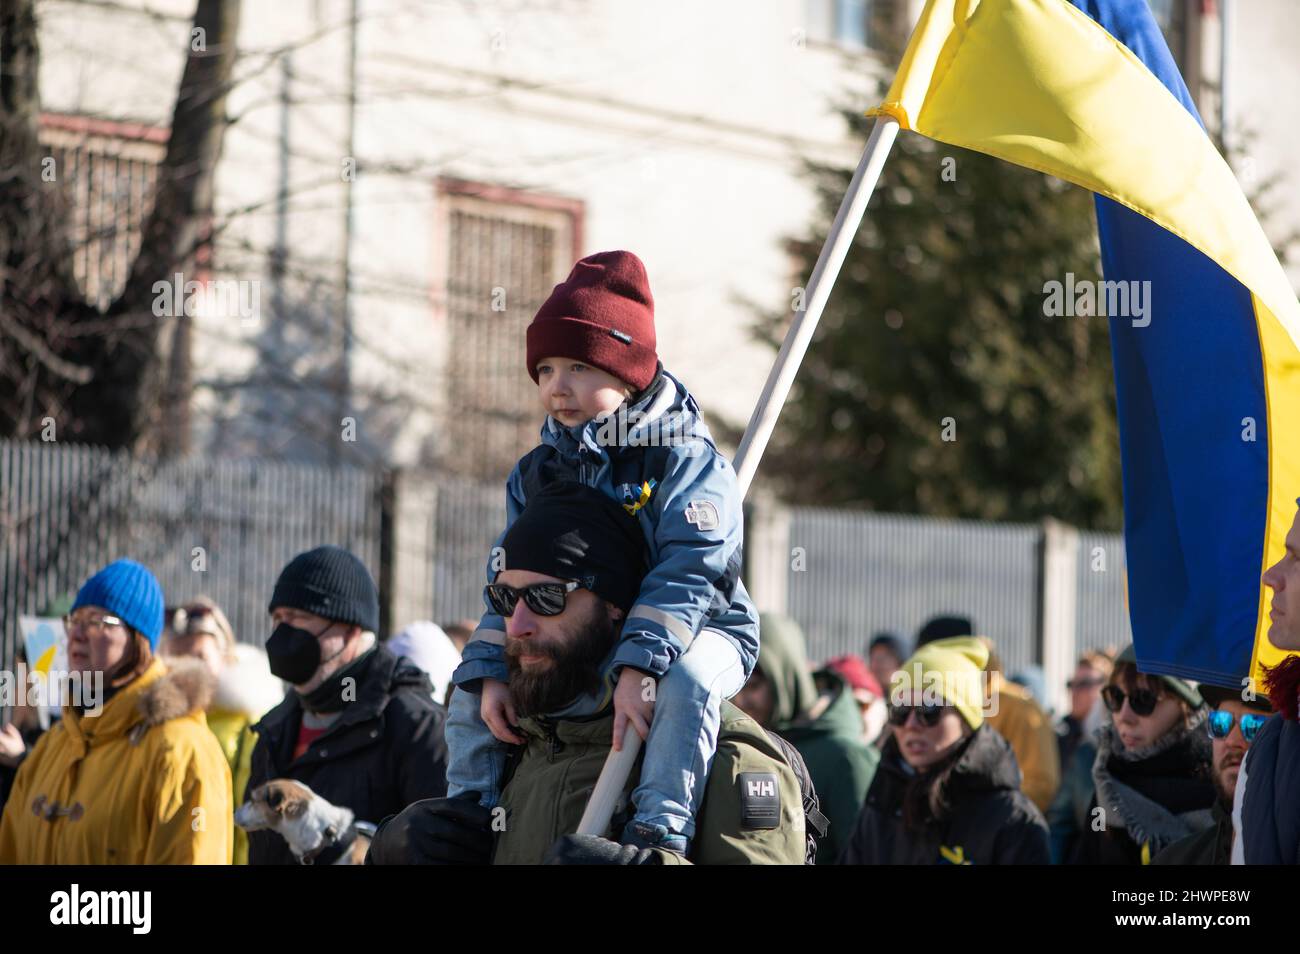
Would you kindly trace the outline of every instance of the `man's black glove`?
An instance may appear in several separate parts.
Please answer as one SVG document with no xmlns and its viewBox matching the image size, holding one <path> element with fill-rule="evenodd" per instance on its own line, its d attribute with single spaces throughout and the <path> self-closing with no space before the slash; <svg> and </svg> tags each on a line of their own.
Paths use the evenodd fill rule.
<svg viewBox="0 0 1300 954">
<path fill-rule="evenodd" d="M 415 802 L 384 821 L 375 834 L 365 860 L 368 865 L 442 864 L 447 865 L 485 864 L 490 862 L 494 838 L 490 832 L 491 812 L 478 803 L 479 794 L 470 792 L 451 798 L 433 798 Z"/>
<path fill-rule="evenodd" d="M 561 837 L 549 847 L 542 864 L 568 865 L 662 865 L 661 857 L 653 850 L 632 845 L 625 845 L 594 835 L 567 834 Z"/>
</svg>

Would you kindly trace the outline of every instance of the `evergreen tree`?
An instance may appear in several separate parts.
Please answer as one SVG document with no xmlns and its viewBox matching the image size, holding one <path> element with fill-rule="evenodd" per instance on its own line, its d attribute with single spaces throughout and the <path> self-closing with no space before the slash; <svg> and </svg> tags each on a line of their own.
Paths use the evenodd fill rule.
<svg viewBox="0 0 1300 954">
<path fill-rule="evenodd" d="M 901 131 L 841 272 L 762 466 L 763 477 L 791 502 L 1005 521 L 1030 521 L 1051 515 L 1083 527 L 1116 529 L 1121 521 L 1120 467 L 1107 318 L 1096 316 L 1046 317 L 1046 282 L 1094 281 L 1101 277 L 1092 194 L 1037 172 Z M 797 276 L 809 276 L 853 170 L 809 165 L 820 199 L 820 214 L 806 238 L 790 241 Z M 792 314 L 762 315 L 754 329 L 759 338 L 779 347 Z M 846 117 L 863 139 L 872 120 L 846 112 Z"/>
</svg>

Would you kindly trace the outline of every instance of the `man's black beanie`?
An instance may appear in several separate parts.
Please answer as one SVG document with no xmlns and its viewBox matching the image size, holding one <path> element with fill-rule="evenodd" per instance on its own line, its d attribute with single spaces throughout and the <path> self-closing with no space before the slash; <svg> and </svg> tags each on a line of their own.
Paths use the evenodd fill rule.
<svg viewBox="0 0 1300 954">
<path fill-rule="evenodd" d="M 645 538 L 636 519 L 605 493 L 577 482 L 565 481 L 551 484 L 531 498 L 502 540 L 502 569 L 531 571 L 567 580 L 579 580 L 600 597 L 627 612 L 633 606 L 647 569 Z"/>
<path fill-rule="evenodd" d="M 915 643 L 916 649 L 936 640 L 965 636 L 974 635 L 974 628 L 970 619 L 962 616 L 937 616 L 926 622 L 918 633 Z"/>
<path fill-rule="evenodd" d="M 379 602 L 377 588 L 368 570 L 358 557 L 342 548 L 330 544 L 297 555 L 282 571 L 276 583 L 268 610 L 285 607 L 306 611 L 329 620 L 354 624 L 369 632 L 377 632 L 379 627 Z"/>
</svg>

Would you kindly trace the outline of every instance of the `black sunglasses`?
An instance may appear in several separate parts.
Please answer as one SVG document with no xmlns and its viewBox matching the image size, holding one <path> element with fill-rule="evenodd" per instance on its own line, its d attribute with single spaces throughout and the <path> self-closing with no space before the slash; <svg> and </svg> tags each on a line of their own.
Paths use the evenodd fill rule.
<svg viewBox="0 0 1300 954">
<path fill-rule="evenodd" d="M 890 724 L 897 727 L 902 727 L 907 723 L 909 714 L 915 712 L 919 722 L 924 728 L 930 728 L 937 725 L 949 707 L 943 704 L 926 703 L 919 705 L 890 705 L 888 709 L 888 716 Z"/>
<path fill-rule="evenodd" d="M 568 594 L 579 588 L 590 588 L 586 581 L 571 581 L 566 583 L 556 582 L 547 582 L 519 588 L 497 583 L 486 585 L 484 591 L 484 598 L 489 610 L 503 617 L 512 617 L 521 596 L 530 610 L 541 616 L 555 616 L 564 612 Z"/>
<path fill-rule="evenodd" d="M 1106 708 L 1112 713 L 1118 713 L 1122 708 L 1126 697 L 1132 711 L 1139 716 L 1149 716 L 1154 710 L 1160 698 L 1159 694 L 1146 689 L 1138 689 L 1127 695 L 1119 686 L 1111 684 L 1105 687 L 1101 694 Z"/>
</svg>

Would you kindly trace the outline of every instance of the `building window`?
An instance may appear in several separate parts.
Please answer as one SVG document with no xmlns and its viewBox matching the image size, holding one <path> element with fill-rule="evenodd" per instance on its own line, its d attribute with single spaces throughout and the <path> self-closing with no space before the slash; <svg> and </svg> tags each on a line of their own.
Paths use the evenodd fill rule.
<svg viewBox="0 0 1300 954">
<path fill-rule="evenodd" d="M 74 274 L 87 302 L 104 310 L 124 288 L 133 262 L 139 251 L 142 226 L 152 204 L 158 167 L 164 156 L 168 134 L 166 129 L 62 114 L 42 114 L 39 138 L 53 160 L 56 181 L 62 183 L 69 211 Z"/>
<path fill-rule="evenodd" d="M 895 53 L 900 41 L 900 16 L 905 4 L 902 0 L 806 0 L 807 38 L 812 41 L 832 44 L 848 50 L 869 50 L 881 53 Z"/>
<path fill-rule="evenodd" d="M 445 218 L 445 315 L 448 347 L 445 382 L 446 401 L 437 456 L 439 465 L 449 472 L 492 481 L 503 481 L 518 458 L 536 445 L 544 413 L 537 396 L 537 388 L 525 368 L 526 330 L 533 315 L 580 255 L 583 208 L 581 202 L 445 178 L 439 184 L 442 214 Z"/>
</svg>

